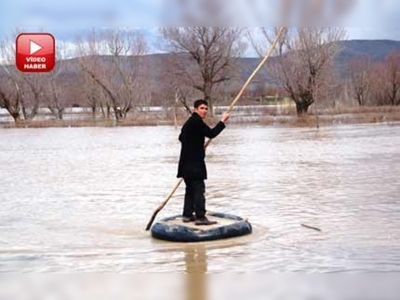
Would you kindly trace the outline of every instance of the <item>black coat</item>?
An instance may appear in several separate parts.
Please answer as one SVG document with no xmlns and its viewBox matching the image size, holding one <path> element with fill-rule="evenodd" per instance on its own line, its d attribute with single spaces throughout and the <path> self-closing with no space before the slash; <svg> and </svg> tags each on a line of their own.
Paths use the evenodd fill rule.
<svg viewBox="0 0 400 300">
<path fill-rule="evenodd" d="M 207 174 L 205 162 L 205 150 L 204 146 L 205 142 L 205 136 L 211 139 L 216 137 L 225 127 L 225 123 L 220 122 L 212 129 L 204 123 L 201 117 L 197 113 L 193 113 L 183 126 L 179 138 L 182 146 L 181 149 L 177 178 L 182 177 L 189 180 L 200 180 L 207 179 Z"/>
</svg>

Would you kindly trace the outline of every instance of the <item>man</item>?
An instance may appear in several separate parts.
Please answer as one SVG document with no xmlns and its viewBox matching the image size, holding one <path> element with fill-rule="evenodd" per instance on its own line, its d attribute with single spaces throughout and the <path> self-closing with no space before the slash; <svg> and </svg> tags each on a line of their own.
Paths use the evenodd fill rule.
<svg viewBox="0 0 400 300">
<path fill-rule="evenodd" d="M 206 137 L 211 139 L 216 137 L 225 127 L 225 123 L 229 118 L 229 113 L 224 113 L 221 118 L 221 121 L 212 129 L 205 124 L 203 120 L 207 117 L 208 105 L 207 101 L 201 99 L 194 102 L 194 111 L 192 115 L 183 126 L 179 138 L 182 146 L 181 150 L 177 177 L 185 179 L 186 189 L 183 212 L 183 222 L 191 222 L 195 221 L 195 225 L 209 225 L 216 224 L 216 222 L 208 220 L 205 215 L 206 214 L 205 203 L 205 185 L 204 180 L 207 179 L 207 174 L 205 162 L 205 150 L 204 146 Z"/>
</svg>

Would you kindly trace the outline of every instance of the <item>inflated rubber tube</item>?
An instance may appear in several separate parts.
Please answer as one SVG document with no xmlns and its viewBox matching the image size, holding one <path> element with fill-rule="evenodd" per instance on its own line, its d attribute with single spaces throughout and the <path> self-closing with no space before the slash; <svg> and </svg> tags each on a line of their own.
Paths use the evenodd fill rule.
<svg viewBox="0 0 400 300">
<path fill-rule="evenodd" d="M 240 217 L 233 215 L 221 213 L 210 213 L 207 215 L 217 218 L 231 220 L 235 222 L 226 225 L 216 226 L 185 226 L 184 223 L 180 224 L 175 224 L 171 222 L 176 219 L 180 219 L 181 215 L 166 218 L 156 223 L 151 229 L 152 236 L 155 238 L 168 241 L 179 242 L 194 242 L 209 241 L 237 237 L 249 234 L 252 232 L 252 226 L 248 221 Z"/>
</svg>

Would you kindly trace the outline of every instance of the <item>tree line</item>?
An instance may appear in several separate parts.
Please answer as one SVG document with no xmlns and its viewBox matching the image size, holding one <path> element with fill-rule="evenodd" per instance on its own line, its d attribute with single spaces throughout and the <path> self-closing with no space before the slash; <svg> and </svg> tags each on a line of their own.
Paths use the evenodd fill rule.
<svg viewBox="0 0 400 300">
<path fill-rule="evenodd" d="M 387 56 L 383 62 L 375 62 L 370 55 L 363 55 L 352 59 L 349 64 L 349 72 L 350 76 L 349 81 L 349 85 L 352 95 L 356 99 L 359 106 L 372 105 L 389 105 L 396 106 L 400 105 L 400 52 L 396 51 L 392 51 Z"/>
<path fill-rule="evenodd" d="M 66 108 L 72 105 L 91 107 L 94 118 L 112 118 L 118 120 L 126 118 L 131 112 L 140 111 L 142 107 L 158 103 L 168 107 L 181 106 L 190 112 L 191 101 L 200 97 L 209 101 L 211 107 L 225 99 L 233 98 L 245 80 L 240 59 L 247 49 L 253 49 L 261 57 L 265 56 L 276 36 L 278 29 L 262 27 L 250 30 L 237 27 L 161 27 L 158 33 L 159 47 L 164 53 L 162 58 L 149 65 L 146 54 L 150 54 L 148 38 L 138 31 L 116 28 L 104 30 L 91 30 L 90 34 L 76 38 L 72 46 L 57 41 L 57 65 L 51 73 L 20 73 L 14 65 L 15 53 L 14 38 L 18 32 L 0 42 L 0 56 L 3 60 L 0 71 L 0 107 L 6 109 L 16 122 L 32 119 L 37 115 L 39 108 L 48 108 L 55 118 L 62 119 Z M 307 113 L 310 105 L 332 106 L 346 96 L 354 100 L 359 105 L 400 105 L 400 52 L 393 52 L 387 56 L 384 62 L 375 62 L 371 57 L 361 56 L 352 59 L 346 67 L 348 76 L 342 78 L 335 68 L 335 60 L 341 49 L 341 42 L 347 38 L 345 28 L 327 27 L 297 28 L 287 28 L 279 40 L 273 56 L 265 66 L 274 83 L 267 83 L 264 77 L 258 76 L 248 92 L 255 97 L 270 96 L 271 90 L 276 95 L 288 97 L 295 103 L 298 116 Z"/>
</svg>

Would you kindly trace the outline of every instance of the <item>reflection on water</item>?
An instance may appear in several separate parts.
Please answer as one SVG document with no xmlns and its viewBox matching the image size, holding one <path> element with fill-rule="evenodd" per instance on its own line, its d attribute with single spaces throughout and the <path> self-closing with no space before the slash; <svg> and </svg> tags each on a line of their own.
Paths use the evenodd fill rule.
<svg viewBox="0 0 400 300">
<path fill-rule="evenodd" d="M 186 268 L 185 273 L 188 274 L 203 274 L 207 273 L 207 269 L 206 250 L 204 246 L 202 245 L 198 245 L 200 246 L 190 246 L 183 248 L 185 253 L 185 264 Z"/>
<path fill-rule="evenodd" d="M 239 239 L 191 245 L 174 244 L 155 240 L 144 229 L 153 211 L 166 197 L 176 182 L 175 177 L 180 146 L 177 140 L 179 131 L 171 127 L 19 129 L 0 130 L 0 272 L 176 272 L 196 275 L 227 272 L 356 272 L 400 272 L 400 211 L 399 206 L 400 146 L 399 125 L 380 124 L 334 127 L 321 129 L 250 126 L 229 126 L 211 145 L 207 151 L 207 159 L 209 178 L 207 182 L 207 202 L 209 210 L 235 214 L 249 219 L 253 226 L 253 234 Z M 158 218 L 174 215 L 181 212 L 184 190 L 182 185 L 165 208 L 159 213 Z M 301 223 L 320 228 L 321 232 L 304 228 Z M 198 294 L 209 289 L 204 281 L 204 286 Z"/>
<path fill-rule="evenodd" d="M 200 245 L 201 246 L 197 246 L 187 247 L 183 248 L 185 253 L 185 264 L 186 268 L 185 273 L 189 275 L 185 276 L 186 282 L 185 286 L 186 288 L 186 295 L 185 299 L 190 300 L 207 300 L 207 278 L 205 274 L 207 273 L 207 265 L 206 250 L 204 246 Z"/>
</svg>

